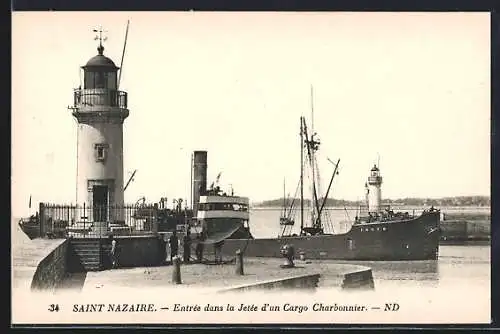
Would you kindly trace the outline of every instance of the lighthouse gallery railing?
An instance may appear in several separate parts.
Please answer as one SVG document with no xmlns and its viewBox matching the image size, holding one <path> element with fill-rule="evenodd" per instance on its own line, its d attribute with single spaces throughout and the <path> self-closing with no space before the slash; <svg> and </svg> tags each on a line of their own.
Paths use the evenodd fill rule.
<svg viewBox="0 0 500 334">
<path fill-rule="evenodd" d="M 126 109 L 128 102 L 128 96 L 126 92 L 117 90 L 103 89 L 76 89 L 74 92 L 74 107 L 82 106 L 94 106 L 101 105 L 121 108 Z"/>
</svg>

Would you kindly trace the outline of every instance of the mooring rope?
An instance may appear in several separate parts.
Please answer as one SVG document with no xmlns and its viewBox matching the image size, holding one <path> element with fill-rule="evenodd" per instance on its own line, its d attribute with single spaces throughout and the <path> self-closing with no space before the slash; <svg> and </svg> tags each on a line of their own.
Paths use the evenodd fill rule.
<svg viewBox="0 0 500 334">
<path fill-rule="evenodd" d="M 244 256 L 249 243 L 249 240 L 251 239 L 247 238 L 244 245 L 243 249 L 240 249 L 240 250 Z M 236 255 L 235 255 L 229 260 L 225 260 L 227 261 L 222 260 L 222 262 L 232 262 L 236 260 Z M 202 257 L 202 260 L 209 261 L 211 261 L 206 257 Z M 230 239 L 224 239 L 227 240 L 232 240 Z"/>
</svg>

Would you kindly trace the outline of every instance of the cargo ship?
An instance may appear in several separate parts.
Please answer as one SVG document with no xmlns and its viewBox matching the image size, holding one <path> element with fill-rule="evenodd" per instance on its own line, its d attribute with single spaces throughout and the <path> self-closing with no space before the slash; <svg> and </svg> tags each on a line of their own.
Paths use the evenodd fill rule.
<svg viewBox="0 0 500 334">
<path fill-rule="evenodd" d="M 246 228 L 241 224 L 227 229 L 226 238 L 220 233 L 209 235 L 205 243 L 219 243 L 223 239 L 222 255 L 233 256 L 238 249 L 245 252 L 245 256 L 260 257 L 280 257 L 281 245 L 292 244 L 297 251 L 310 259 L 324 259 L 381 261 L 436 260 L 438 256 L 440 233 L 440 210 L 431 208 L 418 215 L 413 215 L 406 212 L 394 212 L 389 207 L 381 207 L 381 177 L 379 167 L 375 164 L 366 183 L 366 208 L 361 208 L 350 229 L 345 233 L 336 233 L 328 230 L 324 218 L 324 209 L 334 178 L 338 173 L 339 159 L 337 162 L 326 193 L 321 202 L 318 192 L 318 181 L 317 164 L 315 154 L 319 147 L 320 142 L 314 138 L 316 134 L 309 136 L 305 118 L 300 117 L 301 164 L 300 187 L 300 234 L 291 234 L 291 227 L 296 223 L 292 216 L 292 207 L 287 214 L 281 217 L 279 223 L 283 228 L 278 238 L 236 238 L 238 234 L 245 233 Z M 305 225 L 304 190 L 304 171 L 306 163 L 311 167 L 312 197 L 309 223 Z"/>
</svg>

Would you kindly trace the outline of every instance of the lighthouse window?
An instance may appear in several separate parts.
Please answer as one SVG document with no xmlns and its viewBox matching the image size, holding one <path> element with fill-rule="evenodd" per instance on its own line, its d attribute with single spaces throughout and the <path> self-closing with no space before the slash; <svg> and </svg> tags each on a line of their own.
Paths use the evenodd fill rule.
<svg viewBox="0 0 500 334">
<path fill-rule="evenodd" d="M 105 88 L 106 78 L 106 74 L 108 73 L 100 72 L 96 72 L 95 75 L 95 88 Z"/>
<path fill-rule="evenodd" d="M 116 72 L 103 72 L 98 71 L 94 72 L 85 72 L 85 82 L 84 87 L 85 89 L 102 88 L 116 89 Z"/>
<path fill-rule="evenodd" d="M 107 74 L 107 88 L 110 89 L 116 89 L 117 84 L 116 81 L 116 73 L 114 72 L 105 73 Z"/>
<path fill-rule="evenodd" d="M 108 145 L 106 144 L 95 144 L 95 153 L 96 161 L 100 162 L 104 162 L 106 160 L 106 156 Z"/>
<path fill-rule="evenodd" d="M 89 89 L 94 88 L 94 73 L 92 72 L 85 72 L 84 89 Z"/>
</svg>

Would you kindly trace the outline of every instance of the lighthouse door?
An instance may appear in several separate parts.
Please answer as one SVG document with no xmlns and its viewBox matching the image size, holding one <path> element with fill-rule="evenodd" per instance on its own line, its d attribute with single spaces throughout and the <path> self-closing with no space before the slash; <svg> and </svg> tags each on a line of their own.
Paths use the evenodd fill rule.
<svg viewBox="0 0 500 334">
<path fill-rule="evenodd" d="M 99 222 L 103 222 L 107 221 L 108 215 L 108 185 L 93 185 L 93 213 L 94 221 Z"/>
</svg>

